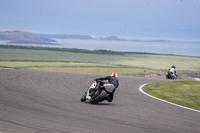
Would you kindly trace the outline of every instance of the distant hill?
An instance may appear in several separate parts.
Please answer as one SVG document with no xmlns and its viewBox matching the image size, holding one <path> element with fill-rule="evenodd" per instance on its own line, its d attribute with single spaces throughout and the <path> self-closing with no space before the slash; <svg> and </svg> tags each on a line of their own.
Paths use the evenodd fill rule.
<svg viewBox="0 0 200 133">
<path fill-rule="evenodd" d="M 52 38 L 59 39 L 82 39 L 97 40 L 106 40 L 121 41 L 127 41 L 142 42 L 171 42 L 168 40 L 161 40 L 163 39 L 157 40 L 145 40 L 133 39 L 129 39 L 119 38 L 118 36 L 114 35 L 114 36 L 98 37 L 92 37 L 91 35 L 87 35 L 71 34 L 36 34 L 42 37 Z"/>
<path fill-rule="evenodd" d="M 36 34 L 42 37 L 48 38 L 63 39 L 96 39 L 91 36 L 87 35 L 83 35 L 75 34 L 76 35 L 70 34 Z"/>
<path fill-rule="evenodd" d="M 109 36 L 107 37 L 100 37 L 96 39 L 101 40 L 114 40 L 123 41 L 127 41 L 129 40 L 118 38 L 120 37 L 114 36 Z"/>
<path fill-rule="evenodd" d="M 71 34 L 39 34 L 27 32 L 24 32 L 16 30 L 17 31 L 8 31 L 0 32 L 0 40 L 9 40 L 11 44 L 12 43 L 19 43 L 30 44 L 28 43 L 37 44 L 47 44 L 58 45 L 54 39 L 81 39 L 96 40 L 107 40 L 122 41 L 126 41 L 143 42 L 171 42 L 168 40 L 135 40 L 119 38 L 118 36 L 114 36 L 98 37 L 92 37 L 91 35 L 87 35 Z M 52 37 L 53 39 L 51 39 Z"/>
<path fill-rule="evenodd" d="M 56 41 L 49 38 L 43 37 L 33 33 L 28 32 L 14 31 L 3 31 L 5 32 L 0 32 L 0 40 L 7 40 L 11 42 L 9 43 L 31 43 L 44 44 L 48 44 L 55 43 Z"/>
<path fill-rule="evenodd" d="M 93 37 L 89 35 L 85 35 L 73 34 L 75 35 L 71 34 L 37 34 L 40 36 L 49 38 L 62 39 L 82 39 L 97 40 L 121 40 L 126 41 L 126 39 L 120 39 L 119 37 L 115 36 L 100 37 Z"/>
</svg>

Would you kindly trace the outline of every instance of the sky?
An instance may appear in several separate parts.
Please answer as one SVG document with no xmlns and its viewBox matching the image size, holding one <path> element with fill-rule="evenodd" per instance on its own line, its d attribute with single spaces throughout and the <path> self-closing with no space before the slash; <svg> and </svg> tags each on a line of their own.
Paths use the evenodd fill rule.
<svg viewBox="0 0 200 133">
<path fill-rule="evenodd" d="M 107 36 L 116 35 L 119 37 L 134 39 L 161 39 L 200 40 L 200 0 L 0 0 L 0 31 L 17 30 L 39 33 L 71 34 L 79 34 L 97 36 Z"/>
</svg>

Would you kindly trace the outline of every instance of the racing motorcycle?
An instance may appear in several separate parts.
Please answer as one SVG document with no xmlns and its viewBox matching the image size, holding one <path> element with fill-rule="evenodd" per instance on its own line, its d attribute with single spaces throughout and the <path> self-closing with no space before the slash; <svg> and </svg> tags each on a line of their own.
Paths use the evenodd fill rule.
<svg viewBox="0 0 200 133">
<path fill-rule="evenodd" d="M 92 104 L 98 104 L 96 103 L 101 102 L 105 100 L 106 100 L 106 98 L 110 95 L 108 94 L 114 93 L 115 89 L 116 89 L 114 85 L 112 84 L 106 84 L 104 81 L 104 85 L 100 86 L 96 89 L 95 89 L 98 84 L 98 81 L 95 80 L 94 84 L 93 82 L 92 84 L 89 88 L 87 92 L 85 92 L 85 93 L 81 98 L 81 102 L 85 102 L 86 100 L 90 102 Z"/>
<path fill-rule="evenodd" d="M 166 74 L 166 79 L 174 79 L 174 80 L 179 76 L 174 74 L 175 73 L 169 72 Z"/>
</svg>

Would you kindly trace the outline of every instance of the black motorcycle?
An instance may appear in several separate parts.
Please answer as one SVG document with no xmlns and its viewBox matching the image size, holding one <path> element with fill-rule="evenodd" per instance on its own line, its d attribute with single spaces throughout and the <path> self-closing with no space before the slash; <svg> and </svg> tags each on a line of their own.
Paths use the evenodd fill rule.
<svg viewBox="0 0 200 133">
<path fill-rule="evenodd" d="M 92 104 L 98 104 L 96 103 L 101 102 L 105 100 L 106 100 L 109 95 L 110 94 L 114 93 L 114 92 L 116 89 L 114 85 L 112 84 L 105 84 L 101 86 L 96 89 L 95 89 L 98 84 L 96 80 L 90 87 L 86 93 L 85 91 L 85 94 L 81 97 L 81 101 L 84 102 L 87 100 Z"/>
</svg>

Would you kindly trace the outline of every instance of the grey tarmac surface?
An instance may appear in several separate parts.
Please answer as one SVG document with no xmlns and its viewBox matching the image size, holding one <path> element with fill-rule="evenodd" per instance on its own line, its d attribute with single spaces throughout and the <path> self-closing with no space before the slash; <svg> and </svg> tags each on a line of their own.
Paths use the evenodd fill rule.
<svg viewBox="0 0 200 133">
<path fill-rule="evenodd" d="M 112 103 L 104 102 L 94 105 L 87 102 L 80 102 L 80 99 L 84 93 L 95 79 L 102 76 L 96 75 L 75 74 L 54 72 L 33 71 L 4 69 L 0 69 L 0 133 L 200 133 L 200 113 L 177 107 L 154 99 L 143 94 L 138 90 L 139 86 L 145 83 L 158 82 L 167 80 L 157 79 L 140 78 L 130 77 L 119 77 L 120 85 L 116 92 Z"/>
</svg>

